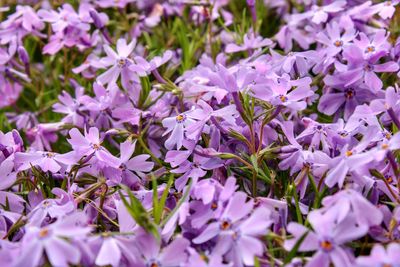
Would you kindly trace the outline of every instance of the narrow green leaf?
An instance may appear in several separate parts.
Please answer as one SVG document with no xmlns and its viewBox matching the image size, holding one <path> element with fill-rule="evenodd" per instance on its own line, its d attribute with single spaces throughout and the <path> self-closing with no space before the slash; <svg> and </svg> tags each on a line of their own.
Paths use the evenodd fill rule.
<svg viewBox="0 0 400 267">
<path fill-rule="evenodd" d="M 136 222 L 137 223 L 146 231 L 153 234 L 159 241 L 160 237 L 159 232 L 153 221 L 150 219 L 148 214 L 146 210 L 141 203 L 133 194 L 130 189 L 125 186 L 120 186 L 127 192 L 130 202 L 130 204 L 126 199 L 126 198 L 122 193 L 120 190 L 119 193 L 120 197 L 128 211 L 128 212 Z"/>
<path fill-rule="evenodd" d="M 258 164 L 257 160 L 257 156 L 256 154 L 252 154 L 250 157 L 251 162 L 253 166 L 257 173 L 259 172 Z"/>
</svg>

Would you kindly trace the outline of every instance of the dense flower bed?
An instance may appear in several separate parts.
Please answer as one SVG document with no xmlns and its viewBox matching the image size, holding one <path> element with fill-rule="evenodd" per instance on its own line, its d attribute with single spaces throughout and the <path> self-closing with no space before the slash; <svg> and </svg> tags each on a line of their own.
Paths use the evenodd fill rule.
<svg viewBox="0 0 400 267">
<path fill-rule="evenodd" d="M 318 0 L 96 0 L 69 1 L 29 0 L 3 1 L 0 11 L 0 266 L 128 266 L 141 267 L 306 266 L 400 266 L 400 207 L 400 90 L 398 86 L 400 51 L 400 13 L 395 10 L 400 1 Z"/>
</svg>

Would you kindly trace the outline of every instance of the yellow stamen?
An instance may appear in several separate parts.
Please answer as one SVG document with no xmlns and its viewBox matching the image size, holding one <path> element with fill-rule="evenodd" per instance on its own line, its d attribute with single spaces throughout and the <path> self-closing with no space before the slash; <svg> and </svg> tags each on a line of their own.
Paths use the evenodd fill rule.
<svg viewBox="0 0 400 267">
<path fill-rule="evenodd" d="M 44 228 L 40 230 L 39 233 L 39 237 L 42 238 L 43 238 L 49 235 L 49 231 L 48 228 Z"/>
</svg>

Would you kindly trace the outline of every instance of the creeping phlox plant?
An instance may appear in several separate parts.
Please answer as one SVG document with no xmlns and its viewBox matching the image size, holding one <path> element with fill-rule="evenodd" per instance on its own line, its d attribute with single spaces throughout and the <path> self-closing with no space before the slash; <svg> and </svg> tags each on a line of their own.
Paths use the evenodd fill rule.
<svg viewBox="0 0 400 267">
<path fill-rule="evenodd" d="M 26 267 L 47 266 L 220 267 L 252 266 L 363 267 L 400 266 L 400 90 L 398 84 L 400 73 L 400 1 L 324 0 L 0 0 L 0 266 Z"/>
</svg>

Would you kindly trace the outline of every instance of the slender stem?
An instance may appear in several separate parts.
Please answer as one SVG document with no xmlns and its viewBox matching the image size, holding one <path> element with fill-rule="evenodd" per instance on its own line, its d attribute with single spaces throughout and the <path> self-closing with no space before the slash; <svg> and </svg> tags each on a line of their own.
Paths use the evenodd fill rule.
<svg viewBox="0 0 400 267">
<path fill-rule="evenodd" d="M 257 197 L 257 174 L 256 170 L 253 169 L 252 174 L 252 193 L 254 198 Z"/>
</svg>

